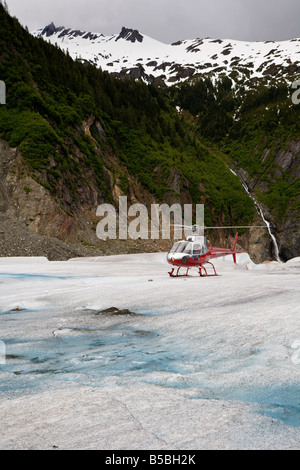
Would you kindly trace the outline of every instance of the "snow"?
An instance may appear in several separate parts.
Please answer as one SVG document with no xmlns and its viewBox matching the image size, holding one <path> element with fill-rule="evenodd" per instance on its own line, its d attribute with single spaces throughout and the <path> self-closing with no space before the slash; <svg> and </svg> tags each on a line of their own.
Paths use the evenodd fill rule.
<svg viewBox="0 0 300 470">
<path fill-rule="evenodd" d="M 195 271 L 193 277 L 169 278 L 165 254 L 157 253 L 74 259 L 63 262 L 50 262 L 43 258 L 0 258 L 0 300 L 1 340 L 6 348 L 6 359 L 0 366 L 0 449 L 7 449 L 182 449 L 300 449 L 300 294 L 299 289 L 300 259 L 296 258 L 285 264 L 276 262 L 254 265 L 246 253 L 238 256 L 238 265 L 232 264 L 232 257 L 217 260 L 216 265 L 219 277 L 200 278 Z M 112 307 L 129 310 L 137 315 L 114 315 L 98 313 Z"/>
<path fill-rule="evenodd" d="M 248 42 L 229 39 L 215 40 L 210 38 L 185 40 L 176 45 L 163 43 L 143 34 L 142 42 L 135 41 L 134 43 L 125 39 L 118 39 L 118 34 L 108 36 L 98 33 L 90 33 L 98 38 L 94 40 L 84 38 L 85 32 L 80 36 L 74 35 L 74 30 L 60 38 L 61 29 L 47 38 L 44 34 L 44 39 L 61 47 L 64 51 L 68 51 L 71 57 L 84 59 L 105 70 L 118 73 L 125 69 L 135 68 L 141 63 L 146 74 L 155 77 L 165 75 L 167 85 L 174 84 L 175 76 L 178 83 L 188 79 L 178 77 L 175 65 L 195 68 L 197 73 L 209 73 L 222 66 L 227 76 L 238 67 L 245 68 L 251 73 L 251 78 L 263 78 L 265 70 L 274 65 L 279 65 L 287 67 L 292 63 L 298 63 L 300 58 L 300 39 L 295 39 L 279 42 Z M 32 32 L 33 36 L 41 36 L 43 28 Z M 147 65 L 153 61 L 157 61 L 157 65 Z M 165 64 L 164 69 L 160 68 L 161 64 Z"/>
</svg>

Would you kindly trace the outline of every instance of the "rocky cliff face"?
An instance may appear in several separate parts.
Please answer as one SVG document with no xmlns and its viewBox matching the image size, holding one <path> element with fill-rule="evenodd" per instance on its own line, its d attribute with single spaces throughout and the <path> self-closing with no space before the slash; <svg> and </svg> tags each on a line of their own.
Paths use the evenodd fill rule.
<svg viewBox="0 0 300 470">
<path fill-rule="evenodd" d="M 82 221 L 68 215 L 50 196 L 48 191 L 25 172 L 22 157 L 17 148 L 10 148 L 5 141 L 0 140 L 0 231 L 1 237 L 0 256 L 22 256 L 30 255 L 47 256 L 51 259 L 62 258 L 79 255 L 81 251 L 73 244 L 82 236 L 80 228 L 84 226 Z"/>
<path fill-rule="evenodd" d="M 280 256 L 284 261 L 300 255 L 300 220 L 299 216 L 300 212 L 300 189 L 298 184 L 298 193 L 291 199 L 287 205 L 287 210 L 283 217 L 277 210 L 270 212 L 270 218 L 273 222 L 277 232 L 276 234 L 279 245 Z M 280 176 L 284 174 L 287 181 L 291 183 L 300 181 L 300 141 L 289 141 L 287 144 L 285 149 L 280 150 L 275 158 L 274 165 L 276 169 L 276 174 Z M 286 194 L 282 194 L 283 199 Z"/>
<path fill-rule="evenodd" d="M 97 222 L 96 211 L 99 200 L 95 188 L 95 193 L 85 197 L 84 204 L 77 208 L 72 215 L 67 213 L 53 198 L 46 189 L 26 173 L 21 155 L 17 148 L 12 148 L 4 141 L 0 139 L 0 237 L 1 241 L 0 256 L 46 256 L 51 260 L 67 259 L 79 256 L 91 256 L 131 252 L 168 250 L 173 241 L 165 240 L 115 240 L 101 241 L 97 238 L 95 230 Z M 269 252 L 270 241 L 267 235 L 251 231 L 251 235 L 244 235 L 239 242 L 240 247 L 249 251 L 255 261 L 260 262 L 266 259 L 270 259 Z M 152 195 L 128 175 L 129 183 L 127 194 L 129 205 L 139 202 L 145 204 L 150 209 L 151 204 L 156 202 Z M 182 194 L 184 201 L 189 203 L 188 181 L 182 182 L 180 174 L 174 170 L 170 172 L 168 183 L 171 191 L 170 196 L 166 196 L 166 202 L 170 204 L 178 202 L 178 198 L 174 198 L 173 189 L 179 191 L 180 187 L 186 188 L 186 195 Z M 113 198 L 113 202 L 117 207 L 120 194 L 124 195 L 120 187 L 120 180 L 115 175 L 120 168 L 117 162 L 111 157 L 110 164 L 114 163 L 114 171 L 106 169 L 107 177 Z M 222 246 L 232 243 L 232 239 L 220 232 L 217 237 L 218 243 Z"/>
<path fill-rule="evenodd" d="M 57 260 L 80 256 L 91 256 L 144 251 L 150 252 L 169 249 L 170 242 L 146 240 L 141 241 L 127 240 L 111 240 L 103 241 L 99 240 L 96 234 L 96 227 L 99 220 L 96 216 L 97 206 L 103 202 L 95 181 L 91 179 L 88 187 L 78 188 L 81 194 L 80 203 L 73 206 L 71 214 L 40 184 L 27 172 L 22 156 L 17 148 L 11 148 L 4 140 L 0 140 L 0 256 L 46 256 L 51 260 Z M 120 187 L 121 183 L 119 175 L 127 170 L 122 168 L 113 156 L 110 156 L 109 169 L 105 168 L 106 179 L 109 190 L 112 196 L 112 203 L 118 208 L 119 196 L 124 195 Z M 155 202 L 154 197 L 128 174 L 129 183 L 127 196 L 129 205 L 140 202 L 148 206 Z M 87 133 L 92 122 L 85 124 Z M 68 201 L 68 192 L 66 196 Z"/>
</svg>

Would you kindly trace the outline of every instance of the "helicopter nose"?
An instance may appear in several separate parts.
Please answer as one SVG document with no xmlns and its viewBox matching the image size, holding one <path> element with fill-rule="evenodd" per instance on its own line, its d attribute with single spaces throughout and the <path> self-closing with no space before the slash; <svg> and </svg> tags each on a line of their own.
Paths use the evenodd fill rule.
<svg viewBox="0 0 300 470">
<path fill-rule="evenodd" d="M 167 261 L 171 264 L 175 264 L 176 262 L 177 260 L 178 262 L 177 256 L 175 259 L 174 253 L 169 253 L 167 257 Z"/>
</svg>

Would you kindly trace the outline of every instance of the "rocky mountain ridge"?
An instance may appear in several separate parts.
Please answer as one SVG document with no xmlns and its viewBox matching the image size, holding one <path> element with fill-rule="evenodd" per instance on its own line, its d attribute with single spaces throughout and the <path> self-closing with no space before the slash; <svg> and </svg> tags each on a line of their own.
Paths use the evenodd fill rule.
<svg viewBox="0 0 300 470">
<path fill-rule="evenodd" d="M 270 41 L 260 42 L 249 42 L 226 39 L 198 38 L 178 41 L 171 44 L 165 44 L 141 33 L 137 30 L 123 27 L 119 34 L 107 35 L 100 33 L 82 31 L 63 26 L 57 27 L 52 22 L 45 27 L 32 32 L 34 36 L 43 38 L 52 44 L 56 44 L 75 59 L 88 62 L 118 76 L 143 80 L 148 83 L 171 85 L 204 75 L 217 78 L 224 73 L 236 83 L 254 82 L 258 79 L 279 80 L 292 81 L 295 74 L 300 72 L 300 39 L 297 38 L 281 42 Z"/>
</svg>

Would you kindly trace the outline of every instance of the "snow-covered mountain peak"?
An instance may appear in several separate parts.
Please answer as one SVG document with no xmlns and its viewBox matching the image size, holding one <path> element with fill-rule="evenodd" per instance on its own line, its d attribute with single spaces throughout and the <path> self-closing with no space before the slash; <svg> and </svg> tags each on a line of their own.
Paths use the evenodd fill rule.
<svg viewBox="0 0 300 470">
<path fill-rule="evenodd" d="M 235 83 L 244 83 L 259 78 L 294 81 L 296 75 L 300 73 L 300 39 L 278 42 L 271 41 L 259 42 L 249 42 L 226 39 L 201 38 L 182 40 L 169 44 L 165 44 L 135 30 L 123 26 L 120 33 L 108 36 L 101 33 L 83 31 L 62 26 L 56 27 L 53 22 L 47 26 L 31 33 L 35 36 L 41 37 L 67 51 L 75 59 L 90 63 L 123 78 L 141 79 L 147 82 L 170 85 L 200 76 L 209 76 L 215 79 L 221 75 L 229 76 Z"/>
<path fill-rule="evenodd" d="M 81 39 L 95 40 L 101 37 L 104 38 L 104 34 L 88 32 L 77 29 L 73 29 L 62 26 L 56 27 L 54 23 L 52 22 L 43 28 L 32 33 L 35 35 L 40 36 L 44 38 L 48 38 L 52 37 L 56 39 L 61 39 L 67 37 L 68 39 L 80 37 Z M 131 29 L 123 26 L 119 34 L 119 35 L 108 36 L 110 41 L 113 37 L 115 41 L 119 41 L 121 39 L 132 42 L 133 43 L 137 41 L 142 43 L 144 38 L 142 34 L 136 29 Z"/>
<path fill-rule="evenodd" d="M 116 40 L 122 39 L 121 38 L 134 43 L 136 41 L 141 42 L 143 41 L 143 37 L 139 32 L 138 30 L 135 30 L 124 27 L 122 27 L 122 29 L 119 35 Z"/>
</svg>

